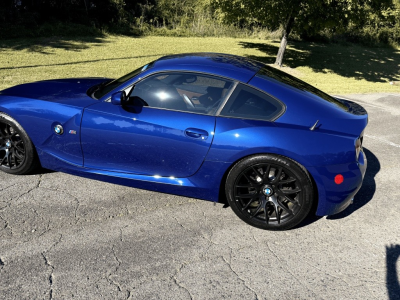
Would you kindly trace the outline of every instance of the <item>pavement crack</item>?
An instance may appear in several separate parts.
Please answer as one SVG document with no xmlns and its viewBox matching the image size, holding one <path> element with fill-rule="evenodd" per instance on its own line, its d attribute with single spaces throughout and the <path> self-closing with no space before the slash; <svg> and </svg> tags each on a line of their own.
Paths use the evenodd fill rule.
<svg viewBox="0 0 400 300">
<path fill-rule="evenodd" d="M 44 252 L 41 253 L 41 254 L 45 262 L 46 266 L 50 267 L 50 271 L 51 270 L 49 277 L 48 275 L 49 287 L 49 299 L 53 299 L 53 284 L 54 280 L 53 275 L 54 271 L 54 267 L 48 259 Z"/>
<path fill-rule="evenodd" d="M 186 286 L 185 286 L 178 281 L 177 276 L 179 274 L 186 264 L 184 262 L 177 271 L 172 277 L 172 281 L 180 288 L 186 291 L 188 294 L 191 300 L 195 299 L 194 298 L 193 296 Z"/>
<path fill-rule="evenodd" d="M 275 257 L 281 264 L 282 268 L 283 268 L 297 281 L 300 285 L 304 285 L 307 289 L 307 290 L 311 292 L 314 296 L 313 298 L 318 298 L 317 296 L 313 290 L 309 288 L 309 286 L 301 281 L 295 274 L 291 272 L 289 267 L 288 267 L 287 263 L 282 261 L 278 255 L 273 251 L 268 242 L 266 242 L 268 249 Z M 285 267 L 282 265 L 286 265 L 286 267 Z"/>
<path fill-rule="evenodd" d="M 111 251 L 113 255 L 114 259 L 117 263 L 117 266 L 116 266 L 114 271 L 112 272 L 110 271 L 107 277 L 107 281 L 112 285 L 116 287 L 118 292 L 125 292 L 126 298 L 127 299 L 129 299 L 131 295 L 131 293 L 129 289 L 124 290 L 121 287 L 120 283 L 115 280 L 111 277 L 116 277 L 115 273 L 117 273 L 122 263 L 122 261 L 120 261 L 116 253 L 115 249 L 115 245 L 113 245 Z M 122 231 L 121 229 L 121 233 L 122 235 Z"/>
<path fill-rule="evenodd" d="M 40 188 L 41 183 L 43 178 L 43 174 L 40 174 L 39 176 L 38 183 L 36 187 L 36 188 Z"/>
<path fill-rule="evenodd" d="M 11 226 L 9 224 L 7 220 L 0 214 L 0 218 L 4 223 L 5 224 L 3 228 L 4 229 L 8 229 L 10 232 L 11 237 L 13 235 L 13 231 Z"/>
<path fill-rule="evenodd" d="M 260 298 L 255 290 L 249 286 L 246 282 L 233 268 L 231 263 L 232 261 L 232 248 L 230 248 L 230 261 L 226 260 L 223 256 L 221 256 L 222 260 L 227 264 L 230 269 L 240 281 L 242 281 L 245 287 L 253 293 L 254 293 L 255 297 L 255 300 L 261 299 Z"/>
<path fill-rule="evenodd" d="M 50 219 L 47 223 L 45 230 L 41 233 L 40 232 L 39 237 L 43 236 L 44 235 L 50 231 L 51 230 L 50 227 L 51 222 Z"/>
<path fill-rule="evenodd" d="M 30 193 L 34 190 L 40 188 L 41 181 L 42 181 L 43 174 L 40 174 L 38 180 L 38 181 L 34 187 L 23 193 L 18 196 L 16 200 L 17 201 L 24 196 Z"/>
<path fill-rule="evenodd" d="M 50 273 L 48 277 L 49 285 L 50 288 L 49 293 L 49 299 L 53 299 L 53 293 L 54 275 L 54 266 L 47 257 L 46 254 L 48 252 L 55 247 L 60 243 L 62 238 L 62 233 L 59 238 L 50 248 L 45 251 L 44 251 L 41 253 L 43 258 L 46 265 L 46 266 L 50 268 Z"/>
<path fill-rule="evenodd" d="M 19 183 L 15 183 L 13 184 L 8 186 L 4 188 L 0 189 L 0 192 L 4 191 L 12 187 L 13 187 Z"/>
</svg>

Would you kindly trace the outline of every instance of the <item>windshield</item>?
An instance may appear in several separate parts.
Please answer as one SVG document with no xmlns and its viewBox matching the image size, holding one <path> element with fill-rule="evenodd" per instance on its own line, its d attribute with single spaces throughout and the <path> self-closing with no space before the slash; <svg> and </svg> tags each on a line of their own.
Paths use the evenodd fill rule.
<svg viewBox="0 0 400 300">
<path fill-rule="evenodd" d="M 98 89 L 93 94 L 96 99 L 99 99 L 109 92 L 113 90 L 119 86 L 137 75 L 143 71 L 149 68 L 152 64 L 153 63 L 150 63 L 135 70 L 119 78 L 109 82 L 103 85 L 99 85 Z"/>
<path fill-rule="evenodd" d="M 274 79 L 280 82 L 284 83 L 300 90 L 308 92 L 313 94 L 324 100 L 332 103 L 336 105 L 345 111 L 348 111 L 349 109 L 345 104 L 332 97 L 318 89 L 293 76 L 269 66 L 265 66 L 258 72 L 257 76 L 261 77 L 270 78 Z"/>
</svg>

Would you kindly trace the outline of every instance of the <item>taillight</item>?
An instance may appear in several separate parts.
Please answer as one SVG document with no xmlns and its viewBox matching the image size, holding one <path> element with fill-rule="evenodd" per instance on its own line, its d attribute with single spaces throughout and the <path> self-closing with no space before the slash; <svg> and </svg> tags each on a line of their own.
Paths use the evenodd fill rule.
<svg viewBox="0 0 400 300">
<path fill-rule="evenodd" d="M 359 138 L 358 137 L 356 141 L 355 142 L 356 159 L 357 162 L 358 160 L 360 151 L 362 150 L 363 135 L 361 134 Z"/>
</svg>

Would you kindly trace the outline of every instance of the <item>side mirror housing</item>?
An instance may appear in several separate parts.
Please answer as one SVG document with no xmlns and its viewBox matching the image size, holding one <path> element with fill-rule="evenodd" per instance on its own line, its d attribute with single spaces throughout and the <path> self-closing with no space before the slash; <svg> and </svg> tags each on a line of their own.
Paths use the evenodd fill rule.
<svg viewBox="0 0 400 300">
<path fill-rule="evenodd" d="M 126 95 L 125 91 L 120 91 L 113 94 L 112 93 L 111 99 L 111 103 L 114 105 L 119 105 L 119 106 L 123 105 L 126 101 Z"/>
</svg>

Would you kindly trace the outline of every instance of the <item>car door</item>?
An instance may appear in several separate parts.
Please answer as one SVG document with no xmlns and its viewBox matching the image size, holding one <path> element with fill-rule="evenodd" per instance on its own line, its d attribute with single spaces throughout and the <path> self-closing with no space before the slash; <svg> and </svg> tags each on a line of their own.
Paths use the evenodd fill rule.
<svg viewBox="0 0 400 300">
<path fill-rule="evenodd" d="M 192 175 L 199 169 L 207 154 L 213 140 L 213 135 L 215 127 L 215 119 L 214 112 L 226 94 L 227 90 L 234 85 L 231 81 L 200 74 L 172 72 L 152 75 L 135 84 L 125 104 L 121 106 L 106 102 L 100 102 L 85 109 L 81 126 L 81 141 L 84 159 L 84 166 L 89 168 L 156 176 L 188 177 Z M 207 96 L 207 90 L 210 86 L 216 88 L 220 88 L 220 98 L 214 95 L 215 100 Z M 208 101 L 201 101 L 202 97 Z"/>
</svg>

